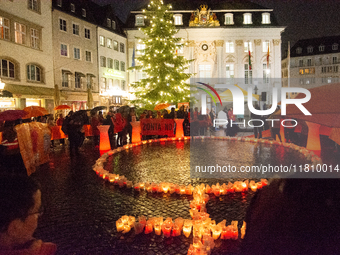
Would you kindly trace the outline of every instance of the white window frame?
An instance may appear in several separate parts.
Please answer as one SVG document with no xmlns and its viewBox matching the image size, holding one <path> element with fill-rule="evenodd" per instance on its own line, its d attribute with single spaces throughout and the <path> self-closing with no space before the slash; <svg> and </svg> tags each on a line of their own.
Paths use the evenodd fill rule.
<svg viewBox="0 0 340 255">
<path fill-rule="evenodd" d="M 99 37 L 99 45 L 105 47 L 105 37 L 101 35 Z"/>
<path fill-rule="evenodd" d="M 243 16 L 243 24 L 252 24 L 252 14 L 250 13 L 244 13 Z"/>
<path fill-rule="evenodd" d="M 212 76 L 212 68 L 210 64 L 200 64 L 199 66 L 198 64 L 199 78 L 211 78 Z"/>
<path fill-rule="evenodd" d="M 31 33 L 30 32 L 31 36 L 31 47 L 35 49 L 40 49 L 40 31 L 36 29 L 32 28 L 30 29 Z"/>
<path fill-rule="evenodd" d="M 183 54 L 184 52 L 184 46 L 180 43 L 176 43 L 176 49 L 178 54 Z"/>
<path fill-rule="evenodd" d="M 76 23 L 72 23 L 72 34 L 78 36 L 80 36 L 80 25 Z M 79 32 L 77 34 L 73 32 L 75 32 L 75 27 L 79 28 L 78 29 L 77 31 Z"/>
<path fill-rule="evenodd" d="M 0 59 L 1 64 L 0 73 L 0 77 L 7 78 L 5 79 L 11 78 L 9 79 L 14 79 L 15 77 L 16 66 L 15 63 L 7 59 Z M 3 68 L 3 61 L 6 61 L 6 69 Z M 11 70 L 10 63 L 13 67 L 13 71 L 12 69 L 13 76 L 11 76 Z M 6 75 L 4 75 L 3 71 L 5 70 L 6 71 Z"/>
<path fill-rule="evenodd" d="M 42 72 L 41 67 L 38 66 L 34 64 L 28 64 L 26 67 L 26 75 L 27 81 L 36 82 L 42 82 L 42 75 L 41 77 Z M 31 68 L 32 66 L 34 70 L 34 75 L 32 72 L 32 68 Z M 39 74 L 39 75 L 36 74 L 40 73 Z M 38 78 L 39 76 L 39 80 Z M 33 76 L 35 77 L 32 77 Z"/>
<path fill-rule="evenodd" d="M 82 89 L 82 76 L 80 75 L 76 72 L 75 71 L 74 78 L 75 78 L 74 81 L 75 81 L 74 86 L 75 89 Z"/>
<path fill-rule="evenodd" d="M 225 20 L 224 24 L 227 25 L 232 25 L 234 24 L 233 15 L 232 13 L 226 13 L 225 16 Z"/>
<path fill-rule="evenodd" d="M 270 13 L 262 13 L 262 24 L 270 24 L 271 22 L 270 17 Z"/>
<path fill-rule="evenodd" d="M 63 72 L 62 70 L 62 88 L 69 88 L 70 86 L 70 74 L 67 72 Z"/>
<path fill-rule="evenodd" d="M 106 42 L 107 48 L 108 48 L 112 49 L 113 47 L 112 39 L 111 38 L 107 38 Z"/>
<path fill-rule="evenodd" d="M 313 53 L 313 47 L 312 46 L 308 46 L 307 49 L 307 53 Z"/>
<path fill-rule="evenodd" d="M 107 68 L 112 69 L 113 69 L 113 59 L 111 58 L 107 58 Z"/>
<path fill-rule="evenodd" d="M 249 63 L 245 63 L 244 65 L 245 75 L 245 84 L 253 84 L 253 79 L 252 70 L 249 70 Z"/>
<path fill-rule="evenodd" d="M 106 78 L 105 77 L 101 77 L 100 84 L 100 88 L 104 90 L 106 90 Z"/>
<path fill-rule="evenodd" d="M 322 52 L 325 50 L 325 46 L 324 45 L 320 45 L 319 47 L 319 51 Z"/>
<path fill-rule="evenodd" d="M 118 41 L 114 40 L 113 41 L 113 48 L 115 51 L 119 51 L 119 45 Z"/>
<path fill-rule="evenodd" d="M 125 80 L 121 80 L 121 89 L 124 91 L 128 90 L 127 89 L 126 85 L 126 81 Z"/>
<path fill-rule="evenodd" d="M 332 50 L 338 50 L 338 44 L 336 43 L 335 42 L 332 46 Z"/>
<path fill-rule="evenodd" d="M 307 59 L 307 66 L 312 66 L 312 59 Z"/>
<path fill-rule="evenodd" d="M 303 59 L 299 59 L 299 60 L 298 64 L 299 62 L 299 67 L 303 67 L 304 66 L 304 62 Z"/>
<path fill-rule="evenodd" d="M 67 21 L 65 19 L 61 18 L 59 18 L 59 31 L 66 32 L 67 32 Z M 65 24 L 62 23 L 66 22 L 65 23 Z"/>
<path fill-rule="evenodd" d="M 233 53 L 235 52 L 235 48 L 234 43 L 233 41 L 228 41 L 225 43 L 226 47 L 226 53 Z"/>
<path fill-rule="evenodd" d="M 182 14 L 175 14 L 173 15 L 174 21 L 174 25 L 183 25 L 183 23 Z"/>
<path fill-rule="evenodd" d="M 113 19 L 112 21 L 112 29 L 115 30 L 116 30 L 116 23 Z"/>
<path fill-rule="evenodd" d="M 28 0 L 28 9 L 32 10 L 33 11 L 39 12 L 39 0 Z"/>
<path fill-rule="evenodd" d="M 244 42 L 244 52 L 248 53 L 249 52 L 249 48 L 250 48 L 250 52 L 253 52 L 252 42 Z"/>
<path fill-rule="evenodd" d="M 82 16 L 85 17 L 86 17 L 86 9 L 82 8 Z"/>
<path fill-rule="evenodd" d="M 10 38 L 10 20 L 4 17 L 0 17 L 0 31 L 3 31 L 3 33 L 0 33 L 0 39 L 2 39 L 9 40 Z M 5 24 L 6 23 L 8 24 Z"/>
<path fill-rule="evenodd" d="M 14 22 L 15 36 L 15 41 L 16 43 L 26 45 L 26 25 L 16 22 Z"/>
<path fill-rule="evenodd" d="M 235 68 L 233 63 L 227 63 L 226 66 L 226 77 L 227 79 L 231 79 L 234 78 L 235 74 L 235 69 L 233 68 Z"/>
<path fill-rule="evenodd" d="M 135 26 L 143 26 L 145 25 L 144 20 L 144 15 L 139 14 L 141 15 L 136 15 L 135 18 Z"/>
<path fill-rule="evenodd" d="M 269 53 L 271 51 L 270 42 L 271 41 L 267 40 L 262 42 L 262 46 L 263 48 L 262 49 L 263 53 L 267 53 L 268 51 L 268 46 L 269 48 Z"/>
<path fill-rule="evenodd" d="M 120 64 L 119 60 L 115 59 L 114 62 L 114 70 L 118 70 L 119 71 Z"/>
<path fill-rule="evenodd" d="M 86 27 L 84 27 L 84 35 L 86 39 L 90 40 L 91 38 L 91 29 L 90 29 Z"/>
<path fill-rule="evenodd" d="M 85 61 L 88 62 L 92 62 L 92 52 L 88 50 L 85 50 Z"/>
<path fill-rule="evenodd" d="M 69 45 L 64 43 L 60 43 L 60 56 L 65 57 L 69 57 Z M 62 45 L 65 46 L 66 46 L 66 55 L 63 55 L 62 52 L 63 48 L 62 50 Z"/>
<path fill-rule="evenodd" d="M 107 27 L 111 28 L 111 19 L 109 18 L 107 18 L 107 25 L 106 23 Z"/>
<path fill-rule="evenodd" d="M 75 5 L 72 3 L 70 3 L 70 8 L 71 12 L 75 13 Z"/>
<path fill-rule="evenodd" d="M 100 67 L 106 67 L 106 57 L 104 56 L 100 56 Z"/>
<path fill-rule="evenodd" d="M 124 72 L 125 72 L 125 62 L 124 61 L 120 61 L 120 70 Z"/>
<path fill-rule="evenodd" d="M 125 53 L 125 44 L 124 43 L 120 43 L 119 46 L 119 50 L 121 53 Z"/>
<path fill-rule="evenodd" d="M 337 56 L 333 56 L 332 59 L 332 64 L 338 64 L 338 60 Z"/>
<path fill-rule="evenodd" d="M 263 82 L 264 84 L 268 84 L 270 79 L 271 69 L 271 67 L 270 62 L 268 67 L 266 62 L 264 63 L 263 64 Z"/>
<path fill-rule="evenodd" d="M 81 60 L 81 51 L 79 47 L 74 47 L 73 50 L 73 55 L 74 59 L 79 60 Z"/>
</svg>

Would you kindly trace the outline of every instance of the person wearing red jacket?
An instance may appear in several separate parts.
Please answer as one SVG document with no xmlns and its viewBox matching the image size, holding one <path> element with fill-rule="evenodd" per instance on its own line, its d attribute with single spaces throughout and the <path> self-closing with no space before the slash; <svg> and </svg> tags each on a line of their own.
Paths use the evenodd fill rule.
<svg viewBox="0 0 340 255">
<path fill-rule="evenodd" d="M 119 147 L 123 146 L 123 138 L 124 130 L 126 123 L 125 119 L 122 117 L 121 113 L 117 113 L 115 114 L 114 129 L 114 133 L 118 133 L 117 143 L 117 147 Z"/>
</svg>

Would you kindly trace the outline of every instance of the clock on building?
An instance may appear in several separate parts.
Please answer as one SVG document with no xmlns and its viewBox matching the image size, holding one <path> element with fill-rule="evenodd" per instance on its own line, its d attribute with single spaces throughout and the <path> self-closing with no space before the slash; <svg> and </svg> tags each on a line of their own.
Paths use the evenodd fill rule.
<svg viewBox="0 0 340 255">
<path fill-rule="evenodd" d="M 203 44 L 202 46 L 202 50 L 206 51 L 207 49 L 208 51 L 208 45 L 207 44 Z"/>
</svg>

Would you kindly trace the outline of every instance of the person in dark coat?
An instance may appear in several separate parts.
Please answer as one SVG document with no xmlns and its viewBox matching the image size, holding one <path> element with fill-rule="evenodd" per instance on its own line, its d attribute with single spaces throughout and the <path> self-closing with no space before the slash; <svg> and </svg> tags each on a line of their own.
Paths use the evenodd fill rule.
<svg viewBox="0 0 340 255">
<path fill-rule="evenodd" d="M 262 122 L 259 120 L 262 120 L 262 116 L 254 114 L 255 113 L 251 113 L 251 118 L 253 119 L 257 119 L 257 120 L 252 122 L 252 123 L 255 127 L 254 128 L 254 134 L 255 138 L 262 138 Z M 257 105 L 256 104 L 255 109 L 260 110 L 259 106 Z"/>
</svg>

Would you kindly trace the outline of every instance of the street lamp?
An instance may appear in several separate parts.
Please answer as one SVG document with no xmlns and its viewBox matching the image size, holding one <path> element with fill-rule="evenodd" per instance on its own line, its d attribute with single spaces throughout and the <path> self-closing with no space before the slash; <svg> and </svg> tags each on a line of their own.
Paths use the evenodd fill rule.
<svg viewBox="0 0 340 255">
<path fill-rule="evenodd" d="M 5 83 L 1 81 L 1 78 L 0 81 L 0 93 L 2 96 L 4 88 L 5 87 Z"/>
</svg>

